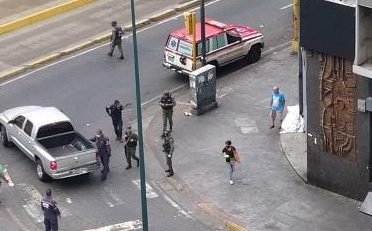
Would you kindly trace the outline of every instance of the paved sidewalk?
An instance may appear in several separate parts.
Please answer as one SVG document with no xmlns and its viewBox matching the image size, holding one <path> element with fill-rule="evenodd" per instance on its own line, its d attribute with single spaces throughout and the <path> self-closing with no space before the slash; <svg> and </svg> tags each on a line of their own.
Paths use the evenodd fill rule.
<svg viewBox="0 0 372 231">
<path fill-rule="evenodd" d="M 163 181 L 180 188 L 177 191 L 186 191 L 188 195 L 197 194 L 197 207 L 212 216 L 223 221 L 231 221 L 245 227 L 249 230 L 278 230 L 287 231 L 310 230 L 332 231 L 371 230 L 372 220 L 369 216 L 359 213 L 358 208 L 360 202 L 311 186 L 302 181 L 291 167 L 281 149 L 278 129 L 269 129 L 270 124 L 269 109 L 269 99 L 273 85 L 279 85 L 286 95 L 287 105 L 294 105 L 298 102 L 297 91 L 297 58 L 289 55 L 289 48 L 265 57 L 259 62 L 236 71 L 232 74 L 218 79 L 219 108 L 197 117 L 196 116 L 186 117 L 183 112 L 188 111 L 189 94 L 187 90 L 175 95 L 177 103 L 174 114 L 174 135 L 175 142 L 174 165 L 175 175 L 172 179 L 166 178 L 162 168 L 154 171 L 158 174 L 163 174 Z M 161 111 L 158 107 L 156 110 L 144 113 L 147 117 L 146 143 L 163 168 L 165 168 L 164 155 L 161 151 Z M 224 143 L 229 138 L 240 152 L 242 163 L 238 164 L 234 186 L 229 184 L 227 167 L 221 154 Z M 164 190 L 172 190 L 166 186 Z M 150 172 L 150 179 L 154 173 Z"/>
<path fill-rule="evenodd" d="M 130 1 L 110 0 L 98 0 L 92 3 L 39 22 L 2 35 L 0 37 L 0 73 L 10 70 L 18 69 L 26 65 L 30 66 L 32 61 L 51 54 L 57 54 L 67 48 L 79 46 L 100 36 L 108 34 L 111 29 L 111 21 L 116 19 L 121 26 L 131 25 Z M 190 0 L 136 0 L 136 17 L 138 22 L 141 20 L 168 10 L 173 8 L 179 4 L 190 2 Z M 0 20 L 7 21 L 25 16 L 24 8 L 18 6 L 21 0 L 17 0 L 13 2 L 9 0 L 0 0 L 2 5 L 8 6 L 8 8 L 1 7 L 0 13 L 4 13 L 4 16 Z M 50 1 L 40 0 L 27 0 L 27 8 L 45 9 L 46 4 L 51 5 Z M 62 0 L 52 1 L 57 5 L 67 1 Z M 56 55 L 53 59 L 61 56 Z"/>
</svg>

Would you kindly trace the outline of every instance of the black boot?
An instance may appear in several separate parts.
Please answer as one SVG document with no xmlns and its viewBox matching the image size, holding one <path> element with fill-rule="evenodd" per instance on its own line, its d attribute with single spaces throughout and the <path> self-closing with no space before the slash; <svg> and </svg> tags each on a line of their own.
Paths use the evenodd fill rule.
<svg viewBox="0 0 372 231">
<path fill-rule="evenodd" d="M 174 173 L 173 172 L 169 172 L 167 175 L 167 177 L 170 177 L 174 175 Z"/>
<path fill-rule="evenodd" d="M 124 56 L 122 55 L 118 58 L 120 59 L 124 59 Z"/>
<path fill-rule="evenodd" d="M 128 169 L 127 170 L 133 167 L 130 165 L 129 165 L 124 169 Z"/>
<path fill-rule="evenodd" d="M 170 170 L 168 169 L 166 170 L 164 171 L 166 172 L 170 172 Z"/>
</svg>

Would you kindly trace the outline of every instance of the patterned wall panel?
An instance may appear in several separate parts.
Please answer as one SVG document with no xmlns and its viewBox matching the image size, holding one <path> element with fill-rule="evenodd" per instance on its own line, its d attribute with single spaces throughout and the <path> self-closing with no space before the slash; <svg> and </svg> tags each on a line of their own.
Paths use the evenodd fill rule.
<svg viewBox="0 0 372 231">
<path fill-rule="evenodd" d="M 352 71 L 352 62 L 345 59 L 326 55 L 322 55 L 321 60 L 320 83 L 320 110 L 321 108 L 320 124 L 322 132 L 324 149 L 328 152 L 340 156 L 355 159 L 355 142 L 356 144 L 355 129 L 356 103 L 355 97 L 356 85 L 356 77 Z"/>
</svg>

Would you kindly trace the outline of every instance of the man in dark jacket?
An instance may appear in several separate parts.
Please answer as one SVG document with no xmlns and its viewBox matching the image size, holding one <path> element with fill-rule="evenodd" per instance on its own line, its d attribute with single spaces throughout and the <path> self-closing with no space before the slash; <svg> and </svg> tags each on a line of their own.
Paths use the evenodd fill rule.
<svg viewBox="0 0 372 231">
<path fill-rule="evenodd" d="M 162 109 L 163 125 L 163 132 L 166 131 L 167 127 L 167 120 L 169 121 L 170 131 L 172 131 L 173 127 L 173 122 L 172 118 L 173 112 L 173 108 L 176 104 L 176 102 L 168 90 L 166 90 L 160 100 L 159 105 L 160 105 Z"/>
<path fill-rule="evenodd" d="M 128 165 L 126 168 L 126 169 L 130 169 L 132 167 L 131 162 L 131 160 L 132 158 L 137 161 L 137 167 L 139 167 L 139 158 L 135 155 L 137 143 L 138 141 L 138 137 L 136 133 L 132 131 L 131 126 L 128 126 L 126 131 L 125 134 L 125 145 L 124 143 L 125 153 Z"/>
<path fill-rule="evenodd" d="M 60 217 L 60 212 L 57 206 L 57 202 L 52 199 L 52 193 L 50 189 L 46 189 L 46 197 L 44 197 L 41 201 L 41 209 L 43 210 L 44 214 L 44 219 L 45 231 L 58 231 L 58 217 Z"/>
<path fill-rule="evenodd" d="M 91 141 L 96 143 L 96 146 L 98 150 L 98 153 L 97 153 L 100 159 L 103 166 L 102 175 L 101 179 L 102 181 L 106 180 L 108 172 L 109 172 L 109 158 L 111 154 L 111 150 L 110 146 L 109 139 L 104 136 L 102 130 L 97 130 L 96 135 L 94 138 L 90 139 Z"/>
<path fill-rule="evenodd" d="M 119 100 L 115 100 L 113 104 L 107 107 L 106 106 L 106 111 L 108 114 L 112 119 L 112 121 L 114 129 L 116 136 L 116 140 L 120 140 L 118 141 L 123 142 L 122 139 L 122 129 L 123 125 L 122 112 L 124 108 L 120 103 Z"/>
<path fill-rule="evenodd" d="M 109 53 L 107 54 L 112 57 L 115 47 L 118 46 L 119 51 L 121 55 L 119 58 L 122 59 L 124 59 L 122 45 L 122 35 L 124 34 L 122 28 L 119 26 L 118 26 L 116 21 L 114 21 L 111 23 L 112 27 L 111 44 L 111 48 Z"/>
</svg>

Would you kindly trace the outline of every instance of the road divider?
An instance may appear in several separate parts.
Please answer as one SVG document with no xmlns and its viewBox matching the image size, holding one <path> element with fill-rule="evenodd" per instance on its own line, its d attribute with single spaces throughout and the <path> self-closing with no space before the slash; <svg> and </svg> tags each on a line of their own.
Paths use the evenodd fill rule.
<svg viewBox="0 0 372 231">
<path fill-rule="evenodd" d="M 106 33 L 99 36 L 72 47 L 64 49 L 62 51 L 44 56 L 25 64 L 20 67 L 14 67 L 6 70 L 0 73 L 0 81 L 7 79 L 26 72 L 37 68 L 42 65 L 53 62 L 62 57 L 68 55 L 81 51 L 98 43 L 108 41 L 111 37 L 111 33 Z M 163 20 L 183 11 L 196 7 L 200 4 L 200 0 L 194 0 L 189 2 L 177 5 L 174 8 L 166 10 L 158 14 L 149 17 L 144 19 L 138 20 L 136 23 L 136 28 L 139 29 L 143 28 L 153 23 Z M 0 36 L 4 30 L 10 31 L 9 29 L 19 25 L 17 28 L 36 22 L 36 19 L 43 20 L 41 15 L 31 19 L 25 19 L 29 17 L 26 17 L 9 23 L 15 25 L 0 25 Z M 56 14 L 62 13 L 70 9 L 83 5 L 96 0 L 75 0 L 65 4 L 72 4 L 67 6 L 61 6 L 59 10 L 55 9 L 48 13 L 45 13 L 44 17 L 48 15 L 52 16 L 52 12 Z M 124 31 L 128 32 L 132 31 L 132 25 L 127 25 L 123 27 Z M 15 22 L 20 20 L 30 22 L 26 24 L 19 22 Z"/>
<path fill-rule="evenodd" d="M 65 12 L 96 1 L 97 0 L 74 0 L 49 8 L 35 13 L 16 20 L 0 25 L 0 35 L 17 29 L 26 26 L 46 19 Z"/>
</svg>

